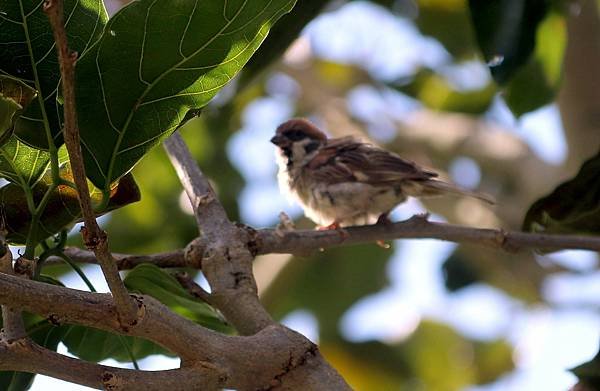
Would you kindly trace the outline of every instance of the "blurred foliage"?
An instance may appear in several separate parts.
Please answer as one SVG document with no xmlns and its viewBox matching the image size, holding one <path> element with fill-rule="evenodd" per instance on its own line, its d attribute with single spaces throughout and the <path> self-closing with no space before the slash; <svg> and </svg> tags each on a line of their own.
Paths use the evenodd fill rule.
<svg viewBox="0 0 600 391">
<path fill-rule="evenodd" d="M 387 285 L 385 266 L 392 251 L 379 248 L 374 244 L 336 249 L 330 249 L 306 259 L 296 258 L 291 261 L 264 295 L 262 301 L 271 314 L 278 318 L 295 309 L 300 308 L 306 309 L 314 313 L 319 322 L 320 334 L 324 339 L 334 338 L 339 334 L 338 325 L 339 319 L 356 301 L 370 293 L 374 293 L 383 288 Z M 334 283 L 336 288 L 331 289 Z"/>
<path fill-rule="evenodd" d="M 560 185 L 550 194 L 535 202 L 528 211 L 523 222 L 523 230 L 537 232 L 542 231 L 554 233 L 571 233 L 575 232 L 600 233 L 600 153 L 584 163 L 579 172 L 574 178 Z"/>
</svg>

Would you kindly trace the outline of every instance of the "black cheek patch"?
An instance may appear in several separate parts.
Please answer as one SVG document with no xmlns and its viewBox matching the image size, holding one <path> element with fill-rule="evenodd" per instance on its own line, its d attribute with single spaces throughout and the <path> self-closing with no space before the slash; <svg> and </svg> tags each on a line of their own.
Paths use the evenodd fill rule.
<svg viewBox="0 0 600 391">
<path fill-rule="evenodd" d="M 311 142 L 305 146 L 304 147 L 305 153 L 308 154 L 316 150 L 319 146 L 319 142 L 315 141 L 313 141 Z"/>
</svg>

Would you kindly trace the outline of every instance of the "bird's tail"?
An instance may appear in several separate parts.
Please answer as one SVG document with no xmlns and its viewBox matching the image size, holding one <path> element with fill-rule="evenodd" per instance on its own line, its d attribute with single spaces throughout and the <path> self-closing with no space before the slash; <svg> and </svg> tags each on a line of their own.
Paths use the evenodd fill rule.
<svg viewBox="0 0 600 391">
<path fill-rule="evenodd" d="M 421 197 L 442 195 L 446 193 L 472 197 L 492 205 L 496 204 L 496 200 L 492 196 L 488 194 L 467 189 L 457 185 L 437 180 L 429 180 L 419 183 L 421 187 L 419 194 L 414 194 L 414 196 Z"/>
</svg>

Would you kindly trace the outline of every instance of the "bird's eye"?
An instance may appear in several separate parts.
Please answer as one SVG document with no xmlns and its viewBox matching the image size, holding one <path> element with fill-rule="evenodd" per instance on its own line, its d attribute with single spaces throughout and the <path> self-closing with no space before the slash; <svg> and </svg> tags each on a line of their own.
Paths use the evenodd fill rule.
<svg viewBox="0 0 600 391">
<path fill-rule="evenodd" d="M 287 132 L 286 133 L 286 137 L 292 141 L 298 141 L 304 139 L 306 136 L 307 135 L 303 132 L 299 130 L 291 130 Z"/>
</svg>

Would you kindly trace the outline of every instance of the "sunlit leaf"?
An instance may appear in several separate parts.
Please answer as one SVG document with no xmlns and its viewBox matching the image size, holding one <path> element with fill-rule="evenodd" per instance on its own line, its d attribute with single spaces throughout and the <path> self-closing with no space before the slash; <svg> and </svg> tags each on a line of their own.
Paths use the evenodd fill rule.
<svg viewBox="0 0 600 391">
<path fill-rule="evenodd" d="M 562 232 L 600 233 L 600 153 L 584 163 L 576 176 L 572 179 L 561 184 L 550 194 L 536 201 L 529 209 L 524 219 L 523 230 L 531 231 Z"/>
<path fill-rule="evenodd" d="M 0 75 L 0 146 L 2 146 L 11 136 L 15 120 L 36 96 L 36 91 L 24 83 L 17 79 L 7 76 Z"/>
<path fill-rule="evenodd" d="M 36 242 L 55 234 L 79 220 L 81 215 L 79 203 L 76 191 L 71 186 L 61 185 L 50 193 L 48 203 L 33 234 Z M 0 204 L 2 205 L 8 231 L 7 239 L 14 244 L 21 244 L 25 243 L 30 230 L 31 216 L 27 203 L 25 191 L 22 187 L 14 184 L 8 184 L 0 189 Z M 119 180 L 118 185 L 114 186 L 110 193 L 110 199 L 105 210 L 97 212 L 101 214 L 140 200 L 139 190 L 132 176 L 128 175 Z M 32 189 L 33 199 L 37 205 L 45 195 L 52 183 L 49 171 Z M 97 205 L 101 203 L 101 192 L 96 189 L 91 192 L 93 203 Z M 64 179 L 73 180 L 67 166 L 62 169 L 61 175 Z"/>
<path fill-rule="evenodd" d="M 479 114 L 484 113 L 490 106 L 497 91 L 495 83 L 491 82 L 481 88 L 465 91 L 459 90 L 455 87 L 444 77 L 429 70 L 420 70 L 410 83 L 402 85 L 394 85 L 393 87 L 404 93 L 417 98 L 428 107 L 435 110 Z"/>
<path fill-rule="evenodd" d="M 127 288 L 132 291 L 150 295 L 169 307 L 175 312 L 196 322 L 212 329 L 223 331 L 232 331 L 218 316 L 216 312 L 207 304 L 199 301 L 188 293 L 179 283 L 175 278 L 155 265 L 151 264 L 141 264 L 128 273 L 124 281 Z"/>
<path fill-rule="evenodd" d="M 15 134 L 22 140 L 31 145 L 47 148 L 48 141 L 46 130 L 46 125 L 58 146 L 62 141 L 60 120 L 62 109 L 57 100 L 60 75 L 54 40 L 48 20 L 42 8 L 44 0 L 0 0 L 0 70 L 0 74 L 9 75 L 22 80 L 38 92 L 38 102 L 29 106 L 15 124 Z M 64 5 L 65 9 L 65 22 L 70 48 L 80 53 L 84 52 L 99 35 L 107 19 L 102 0 L 66 0 Z"/>
<path fill-rule="evenodd" d="M 239 71 L 261 43 L 273 23 L 294 5 L 295 0 L 244 0 L 189 2 L 170 0 L 159 1 L 141 0 L 129 4 L 111 18 L 99 42 L 79 60 L 77 68 L 77 89 L 79 121 L 88 176 L 97 187 L 105 189 L 114 181 L 130 170 L 149 149 L 171 133 L 181 122 L 188 110 L 204 106 Z"/>
<path fill-rule="evenodd" d="M 13 136 L 0 149 L 0 177 L 4 178 L 24 188 L 33 186 L 40 178 L 46 170 L 50 161 L 50 155 L 48 152 L 30 147 Z"/>
</svg>

